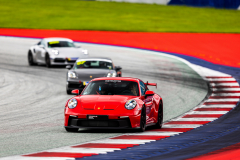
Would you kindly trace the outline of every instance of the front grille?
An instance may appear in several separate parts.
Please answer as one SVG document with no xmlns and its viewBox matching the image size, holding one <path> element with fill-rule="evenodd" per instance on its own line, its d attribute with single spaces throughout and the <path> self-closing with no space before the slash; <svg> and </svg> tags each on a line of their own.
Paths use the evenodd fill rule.
<svg viewBox="0 0 240 160">
<path fill-rule="evenodd" d="M 55 57 L 54 62 L 65 62 L 66 60 L 62 58 L 56 58 Z"/>
<path fill-rule="evenodd" d="M 71 60 L 67 59 L 67 62 L 75 63 L 77 61 L 75 60 Z"/>
<path fill-rule="evenodd" d="M 119 127 L 119 123 L 116 121 L 104 121 L 96 120 L 98 121 L 94 120 L 88 121 L 90 120 L 86 121 L 79 121 L 81 122 L 79 126 L 79 123 L 78 126 L 87 127 Z"/>
<path fill-rule="evenodd" d="M 68 125 L 74 127 L 97 127 L 101 128 L 102 127 L 107 127 L 105 128 L 109 127 L 110 128 L 112 127 L 131 128 L 131 124 L 129 118 L 121 119 L 110 119 L 106 120 L 94 119 L 93 120 L 87 119 L 80 119 L 71 117 L 70 119 L 69 117 L 69 121 Z"/>
<path fill-rule="evenodd" d="M 68 84 L 68 88 L 76 88 L 74 89 L 84 88 L 85 86 L 84 87 L 82 82 L 80 83 L 70 83 Z"/>
</svg>

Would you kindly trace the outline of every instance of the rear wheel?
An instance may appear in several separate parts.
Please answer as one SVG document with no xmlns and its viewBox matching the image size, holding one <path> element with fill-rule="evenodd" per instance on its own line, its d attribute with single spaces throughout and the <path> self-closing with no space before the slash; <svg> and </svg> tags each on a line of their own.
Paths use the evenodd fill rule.
<svg viewBox="0 0 240 160">
<path fill-rule="evenodd" d="M 45 59 L 46 65 L 49 69 L 51 67 L 51 63 L 49 55 L 47 54 Z"/>
<path fill-rule="evenodd" d="M 28 62 L 30 66 L 36 65 L 36 63 L 34 63 L 33 56 L 31 50 L 29 50 L 28 55 Z"/>
<path fill-rule="evenodd" d="M 145 107 L 143 107 L 141 113 L 140 126 L 139 132 L 140 130 L 140 132 L 144 132 L 146 128 L 146 112 Z"/>
<path fill-rule="evenodd" d="M 65 130 L 68 132 L 78 132 L 78 128 L 71 128 L 65 127 Z"/>
<path fill-rule="evenodd" d="M 158 129 L 162 128 L 163 116 L 163 108 L 162 101 L 159 105 L 158 114 L 158 120 L 156 124 L 155 123 L 154 128 L 158 128 Z"/>
</svg>

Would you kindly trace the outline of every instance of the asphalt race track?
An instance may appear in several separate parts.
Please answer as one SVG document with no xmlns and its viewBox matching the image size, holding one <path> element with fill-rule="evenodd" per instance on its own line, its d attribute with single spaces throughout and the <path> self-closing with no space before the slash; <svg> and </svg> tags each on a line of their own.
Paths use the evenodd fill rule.
<svg viewBox="0 0 240 160">
<path fill-rule="evenodd" d="M 67 95 L 65 89 L 67 68 L 63 67 L 56 67 L 48 69 L 44 66 L 29 66 L 27 60 L 27 52 L 29 47 L 39 41 L 39 39 L 31 39 L 7 37 L 0 37 L 0 74 L 1 72 L 0 81 L 0 129 L 0 157 L 31 153 L 53 148 L 72 145 L 114 136 L 133 131 L 125 130 L 82 130 L 77 133 L 67 133 L 63 127 L 64 119 L 63 111 L 66 100 L 73 96 Z M 171 119 L 188 111 L 199 104 L 205 97 L 208 91 L 207 83 L 194 71 L 184 63 L 175 59 L 156 54 L 155 52 L 142 50 L 111 46 L 97 45 L 82 43 L 81 47 L 89 50 L 90 56 L 97 57 L 109 57 L 113 59 L 114 64 L 123 68 L 123 77 L 137 77 L 144 81 L 155 82 L 159 85 L 157 89 L 153 87 L 150 88 L 162 96 L 164 105 L 164 121 Z"/>
</svg>

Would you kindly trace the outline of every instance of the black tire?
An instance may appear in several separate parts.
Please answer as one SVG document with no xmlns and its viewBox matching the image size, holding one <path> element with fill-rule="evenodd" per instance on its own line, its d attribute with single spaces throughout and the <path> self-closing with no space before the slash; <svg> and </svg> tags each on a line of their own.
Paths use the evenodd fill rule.
<svg viewBox="0 0 240 160">
<path fill-rule="evenodd" d="M 145 107 L 143 107 L 141 113 L 140 126 L 139 132 L 144 132 L 146 128 L 146 111 Z"/>
<path fill-rule="evenodd" d="M 78 132 L 79 129 L 77 128 L 73 128 L 65 127 L 65 130 L 68 132 Z"/>
<path fill-rule="evenodd" d="M 49 68 L 51 68 L 51 63 L 50 58 L 48 54 L 46 54 L 45 63 L 46 61 L 46 66 Z"/>
<path fill-rule="evenodd" d="M 162 128 L 163 116 L 163 106 L 162 101 L 159 105 L 158 114 L 158 122 L 154 125 L 154 129 L 155 128 L 159 129 Z"/>
<path fill-rule="evenodd" d="M 36 65 L 36 63 L 34 63 L 33 56 L 31 50 L 29 50 L 28 53 L 28 62 L 30 66 Z"/>
</svg>

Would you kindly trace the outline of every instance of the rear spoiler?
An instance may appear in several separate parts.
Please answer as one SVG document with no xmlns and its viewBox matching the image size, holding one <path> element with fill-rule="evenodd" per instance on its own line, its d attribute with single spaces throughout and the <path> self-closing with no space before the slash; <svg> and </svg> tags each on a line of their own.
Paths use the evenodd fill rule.
<svg viewBox="0 0 240 160">
<path fill-rule="evenodd" d="M 145 84 L 145 85 L 156 86 L 157 89 L 157 83 L 148 83 L 148 80 Z"/>
</svg>

